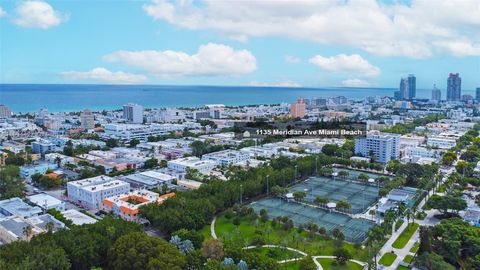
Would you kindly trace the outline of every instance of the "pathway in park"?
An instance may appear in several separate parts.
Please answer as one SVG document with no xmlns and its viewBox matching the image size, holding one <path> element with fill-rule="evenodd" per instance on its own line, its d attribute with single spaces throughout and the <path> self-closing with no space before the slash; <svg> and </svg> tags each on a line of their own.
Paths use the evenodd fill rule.
<svg viewBox="0 0 480 270">
<path fill-rule="evenodd" d="M 399 264 L 403 261 L 407 255 L 413 255 L 410 250 L 416 242 L 419 242 L 419 230 L 418 228 L 407 243 L 405 247 L 401 249 L 397 249 L 392 247 L 393 242 L 394 242 L 407 226 L 407 222 L 405 220 L 401 227 L 395 232 L 394 232 L 390 238 L 380 250 L 378 254 L 378 260 L 386 253 L 393 252 L 398 256 L 392 264 L 393 265 L 383 268 L 386 270 L 396 270 Z M 427 213 L 427 217 L 423 220 L 413 220 L 417 223 L 422 226 L 434 226 L 441 221 L 433 217 L 440 212 L 434 209 L 433 210 L 424 211 Z M 437 193 L 432 190 L 430 190 L 425 198 L 418 205 L 417 209 L 422 209 L 426 202 L 428 198 Z M 448 178 L 452 171 L 447 172 L 440 182 L 439 185 L 443 184 Z"/>
<path fill-rule="evenodd" d="M 213 220 L 212 221 L 210 226 L 211 236 L 213 239 L 217 239 L 217 236 L 215 232 L 215 224 L 217 217 L 218 216 L 214 216 Z"/>
<path fill-rule="evenodd" d="M 305 257 L 309 255 L 308 254 L 300 250 L 294 248 L 276 245 L 272 245 L 266 244 L 268 245 L 256 246 L 249 246 L 242 248 L 245 249 L 252 249 L 261 247 L 270 248 L 280 248 L 289 250 L 297 253 L 301 255 L 301 256 L 302 257 L 289 259 L 278 261 L 279 264 L 282 264 L 295 261 L 301 260 Z M 317 255 L 319 256 L 312 256 L 312 259 L 316 266 L 317 266 L 317 270 L 323 270 L 323 268 L 319 262 L 316 260 L 320 258 L 325 258 L 334 259 L 337 257 L 335 256 L 323 256 Z M 212 221 L 211 226 L 210 224 L 211 236 L 212 238 L 217 239 L 217 236 L 215 232 L 215 228 L 216 216 L 215 216 Z M 350 261 L 354 263 L 356 263 L 364 267 L 368 264 L 367 263 L 360 261 L 351 259 Z"/>
</svg>

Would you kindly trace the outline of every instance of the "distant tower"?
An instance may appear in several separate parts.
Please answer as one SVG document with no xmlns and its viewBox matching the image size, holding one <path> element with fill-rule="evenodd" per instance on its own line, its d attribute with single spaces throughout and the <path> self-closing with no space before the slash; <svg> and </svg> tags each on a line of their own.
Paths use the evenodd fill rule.
<svg viewBox="0 0 480 270">
<path fill-rule="evenodd" d="M 10 118 L 12 114 L 11 110 L 6 106 L 1 104 L 0 105 L 0 118 Z"/>
<path fill-rule="evenodd" d="M 434 101 L 441 101 L 441 90 L 435 87 L 437 86 L 435 84 L 432 90 L 431 100 Z"/>
<path fill-rule="evenodd" d="M 303 98 L 299 98 L 296 103 L 292 103 L 290 109 L 290 114 L 292 118 L 302 118 L 305 116 L 306 112 L 306 105 L 304 102 Z"/>
<path fill-rule="evenodd" d="M 128 103 L 123 106 L 123 115 L 124 119 L 128 122 L 135 123 L 143 123 L 143 107 L 140 105 L 132 103 Z"/>
<path fill-rule="evenodd" d="M 398 96 L 400 100 L 405 100 L 409 99 L 409 83 L 407 78 L 401 78 L 399 88 L 399 94 Z"/>
<path fill-rule="evenodd" d="M 408 100 L 411 100 L 415 98 L 416 96 L 416 77 L 412 74 L 410 74 L 407 79 L 408 85 Z"/>
<path fill-rule="evenodd" d="M 93 129 L 95 126 L 94 117 L 93 113 L 89 110 L 88 109 L 84 109 L 80 116 L 81 122 L 81 128 L 84 129 Z"/>
<path fill-rule="evenodd" d="M 476 90 L 476 101 L 479 102 L 480 102 L 480 87 L 477 87 Z"/>
<path fill-rule="evenodd" d="M 461 97 L 461 79 L 459 75 L 459 73 L 454 74 L 450 73 L 448 78 L 447 81 L 447 101 L 459 101 Z"/>
</svg>

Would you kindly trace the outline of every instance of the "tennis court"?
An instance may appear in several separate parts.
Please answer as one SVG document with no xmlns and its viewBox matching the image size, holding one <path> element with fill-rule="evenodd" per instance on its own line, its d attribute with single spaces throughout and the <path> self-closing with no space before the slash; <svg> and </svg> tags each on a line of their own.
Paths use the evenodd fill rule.
<svg viewBox="0 0 480 270">
<path fill-rule="evenodd" d="M 354 219 L 346 215 L 328 211 L 322 209 L 304 205 L 294 202 L 287 202 L 286 200 L 279 198 L 266 198 L 259 201 L 252 203 L 251 206 L 258 214 L 262 208 L 266 210 L 270 219 L 281 216 L 287 216 L 294 222 L 295 226 L 299 226 L 301 224 L 313 223 L 325 228 L 329 232 L 336 228 L 339 228 L 345 236 L 346 240 L 351 242 L 360 241 L 364 241 L 367 237 L 368 232 L 374 225 L 374 223 L 367 220 L 359 219 Z"/>
<path fill-rule="evenodd" d="M 378 187 L 374 185 L 352 181 L 344 180 L 337 176 L 336 179 L 324 177 L 312 177 L 303 182 L 296 185 L 289 189 L 290 192 L 305 192 L 306 194 L 305 201 L 313 204 L 316 197 L 327 198 L 332 202 L 336 202 L 342 200 L 346 201 L 351 204 L 352 208 L 347 211 L 353 214 L 361 213 L 365 212 L 368 207 L 377 201 L 379 197 L 378 194 Z"/>
</svg>

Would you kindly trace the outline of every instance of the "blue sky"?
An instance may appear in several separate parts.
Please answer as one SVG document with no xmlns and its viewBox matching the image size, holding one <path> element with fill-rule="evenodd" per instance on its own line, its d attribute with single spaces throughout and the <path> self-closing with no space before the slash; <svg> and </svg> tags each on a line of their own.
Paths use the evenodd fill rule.
<svg viewBox="0 0 480 270">
<path fill-rule="evenodd" d="M 425 0 L 377 2 L 373 0 L 341 1 L 330 0 L 318 1 L 186 1 L 174 2 L 158 0 L 148 1 L 0 1 L 0 83 L 123 83 L 201 85 L 246 85 L 321 86 L 356 86 L 397 87 L 400 77 L 412 73 L 416 75 L 419 88 L 431 88 L 433 84 L 444 89 L 449 72 L 460 72 L 464 90 L 480 86 L 480 6 L 477 0 L 465 0 L 452 6 L 452 1 L 431 1 Z"/>
</svg>

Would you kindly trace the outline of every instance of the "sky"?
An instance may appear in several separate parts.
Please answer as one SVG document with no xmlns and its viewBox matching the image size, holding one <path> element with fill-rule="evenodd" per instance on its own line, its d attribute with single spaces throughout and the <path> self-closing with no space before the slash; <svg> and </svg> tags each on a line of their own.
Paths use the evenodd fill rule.
<svg viewBox="0 0 480 270">
<path fill-rule="evenodd" d="M 156 0 L 144 1 L 83 0 L 41 1 L 0 0 L 0 83 L 94 83 L 119 84 L 204 85 L 299 86 L 310 87 L 397 87 L 401 78 L 415 73 L 418 88 L 431 89 L 435 83 L 438 88 L 445 89 L 448 73 L 461 73 L 463 90 L 480 87 L 480 0 L 413 0 L 409 1 L 341 0 L 242 0 L 222 1 L 214 0 L 192 1 L 187 0 L 173 1 Z"/>
</svg>

